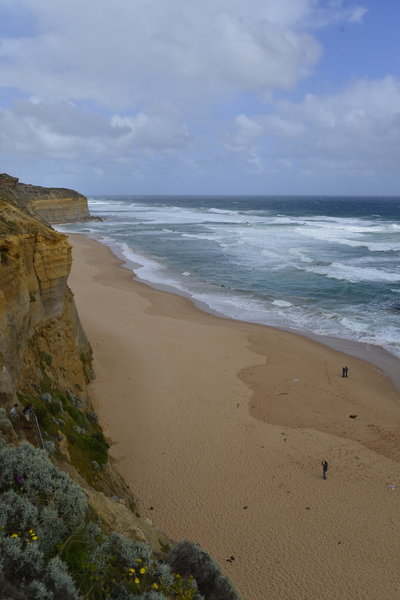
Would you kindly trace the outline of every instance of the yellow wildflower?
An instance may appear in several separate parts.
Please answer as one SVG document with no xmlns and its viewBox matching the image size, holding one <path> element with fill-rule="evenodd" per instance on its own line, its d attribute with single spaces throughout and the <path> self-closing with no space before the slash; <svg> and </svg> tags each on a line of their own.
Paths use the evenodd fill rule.
<svg viewBox="0 0 400 600">
<path fill-rule="evenodd" d="M 130 572 L 128 573 L 132 573 L 131 574 L 135 573 L 135 569 L 134 568 L 131 568 L 127 570 Z"/>
<path fill-rule="evenodd" d="M 18 538 L 19 536 L 19 534 L 15 533 L 14 533 L 9 537 L 14 538 Z"/>
<path fill-rule="evenodd" d="M 159 586 L 158 585 L 155 581 L 152 585 L 153 590 L 154 589 L 158 589 Z"/>
<path fill-rule="evenodd" d="M 142 559 L 138 558 L 140 559 L 137 559 L 138 564 L 139 563 L 142 563 L 143 562 Z"/>
<path fill-rule="evenodd" d="M 140 570 L 140 573 L 143 574 L 146 572 L 146 568 L 144 567 L 143 566 Z"/>
<path fill-rule="evenodd" d="M 38 536 L 34 535 L 32 536 L 32 540 L 37 540 L 38 538 Z"/>
<path fill-rule="evenodd" d="M 134 581 L 136 584 L 140 583 L 140 582 L 139 578 L 136 577 Z"/>
</svg>

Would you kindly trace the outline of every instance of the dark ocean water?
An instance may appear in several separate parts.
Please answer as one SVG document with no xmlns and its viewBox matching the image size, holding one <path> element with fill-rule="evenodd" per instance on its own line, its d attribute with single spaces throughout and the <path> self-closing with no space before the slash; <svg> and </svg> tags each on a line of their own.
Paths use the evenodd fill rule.
<svg viewBox="0 0 400 600">
<path fill-rule="evenodd" d="M 322 197 L 235 197 L 209 196 L 167 197 L 105 196 L 90 198 L 89 203 L 91 214 L 104 217 L 104 222 L 93 222 L 65 227 L 64 230 L 87 233 L 106 243 L 134 269 L 140 278 L 156 285 L 166 285 L 227 316 L 296 330 L 302 333 L 311 333 L 376 344 L 400 357 L 400 198 Z"/>
</svg>

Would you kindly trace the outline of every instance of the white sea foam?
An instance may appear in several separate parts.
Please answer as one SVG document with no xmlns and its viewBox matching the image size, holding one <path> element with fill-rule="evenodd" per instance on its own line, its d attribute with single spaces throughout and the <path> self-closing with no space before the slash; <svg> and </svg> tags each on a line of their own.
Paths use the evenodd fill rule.
<svg viewBox="0 0 400 600">
<path fill-rule="evenodd" d="M 381 284 L 387 294 L 399 294 L 400 290 L 386 285 L 400 283 L 400 274 L 395 259 L 400 247 L 398 237 L 399 225 L 383 219 L 317 215 L 274 214 L 270 211 L 238 209 L 200 206 L 193 205 L 175 206 L 168 200 L 146 200 L 138 196 L 135 201 L 118 198 L 110 201 L 106 198 L 96 198 L 90 205 L 92 213 L 106 216 L 105 222 L 90 226 L 76 225 L 74 230 L 90 232 L 112 231 L 107 243 L 118 247 L 117 253 L 134 269 L 139 278 L 152 284 L 169 286 L 227 316 L 296 330 L 336 336 L 378 344 L 400 355 L 398 332 L 399 315 L 380 309 L 378 301 L 373 311 L 359 302 L 358 291 L 372 289 L 376 295 Z M 335 301 L 336 290 L 349 289 L 357 301 L 353 308 L 342 296 Z M 158 237 L 162 242 L 164 265 L 151 257 L 152 249 L 159 255 Z M 205 256 L 215 257 L 205 269 L 202 248 Z M 346 286 L 335 284 L 335 280 L 346 282 Z M 232 199 L 231 206 L 236 208 L 237 203 Z M 122 240 L 132 240 L 123 246 Z M 194 270 L 192 259 L 197 262 Z"/>
<path fill-rule="evenodd" d="M 346 280 L 350 282 L 400 282 L 400 273 L 390 272 L 380 269 L 369 267 L 356 267 L 349 264 L 337 263 L 333 263 L 327 266 L 313 266 L 308 268 L 308 271 L 334 279 Z"/>
<path fill-rule="evenodd" d="M 217 214 L 226 215 L 238 215 L 238 213 L 237 211 L 233 211 L 225 210 L 215 208 L 211 208 L 210 207 L 209 212 Z"/>
<path fill-rule="evenodd" d="M 281 307 L 286 308 L 293 306 L 291 303 L 283 300 L 275 299 L 277 300 L 273 300 L 272 303 L 273 305 Z"/>
</svg>

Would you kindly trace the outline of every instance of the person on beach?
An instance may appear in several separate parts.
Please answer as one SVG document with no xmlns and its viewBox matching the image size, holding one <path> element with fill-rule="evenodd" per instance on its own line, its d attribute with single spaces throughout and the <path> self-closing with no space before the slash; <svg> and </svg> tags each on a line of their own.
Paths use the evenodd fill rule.
<svg viewBox="0 0 400 600">
<path fill-rule="evenodd" d="M 328 468 L 328 462 L 324 460 L 322 461 L 323 473 L 323 479 L 327 479 L 327 476 L 326 476 Z"/>
<path fill-rule="evenodd" d="M 348 367 L 346 366 L 345 365 L 342 369 L 342 377 L 348 377 Z"/>
</svg>

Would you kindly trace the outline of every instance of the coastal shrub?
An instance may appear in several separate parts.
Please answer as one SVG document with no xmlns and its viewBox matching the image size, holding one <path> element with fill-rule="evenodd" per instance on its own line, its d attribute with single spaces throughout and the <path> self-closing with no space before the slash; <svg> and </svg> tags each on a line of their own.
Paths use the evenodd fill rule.
<svg viewBox="0 0 400 600">
<path fill-rule="evenodd" d="M 106 464 L 108 460 L 108 450 L 110 446 L 105 439 L 102 432 L 96 432 L 92 434 L 85 436 L 81 438 L 80 443 L 83 447 L 83 448 L 87 453 L 90 460 L 96 462 L 100 465 L 102 464 Z"/>
<path fill-rule="evenodd" d="M 175 545 L 167 556 L 167 561 L 173 571 L 187 577 L 191 575 L 195 578 L 198 586 L 199 592 L 204 596 L 205 600 L 240 600 L 240 597 L 227 577 L 222 574 L 220 568 L 207 552 L 200 548 L 197 544 L 187 541 L 182 541 Z"/>
<path fill-rule="evenodd" d="M 38 509 L 26 498 L 22 496 L 11 488 L 0 496 L 0 529 L 7 535 L 17 532 L 19 536 L 21 532 L 38 525 Z"/>
<path fill-rule="evenodd" d="M 169 566 L 158 561 L 153 554 L 149 545 L 145 543 L 133 541 L 118 533 L 113 533 L 107 536 L 86 554 L 86 559 L 80 566 L 80 571 L 75 579 L 80 581 L 80 589 L 84 596 L 90 598 L 98 598 L 109 597 L 113 600 L 137 600 L 141 598 L 147 600 L 162 600 L 166 599 L 187 600 L 201 600 L 202 596 L 198 595 L 196 583 L 192 577 L 184 578 L 179 575 L 172 574 Z M 106 596 L 100 595 L 101 590 Z"/>
<path fill-rule="evenodd" d="M 49 411 L 53 416 L 56 416 L 63 412 L 62 410 L 62 406 L 57 402 L 50 402 L 46 408 L 45 410 Z"/>
<path fill-rule="evenodd" d="M 77 425 L 73 425 L 72 429 L 77 433 L 82 435 L 87 433 L 86 429 L 83 428 Z"/>
<path fill-rule="evenodd" d="M 0 408 L 0 432 L 5 433 L 9 432 L 12 428 L 12 424 L 9 418 L 8 417 L 6 410 L 4 408 Z"/>
<path fill-rule="evenodd" d="M 155 576 L 160 580 L 162 580 L 166 587 L 171 587 L 174 583 L 174 577 L 170 567 L 167 563 L 160 562 L 155 565 L 154 572 Z"/>
<path fill-rule="evenodd" d="M 70 532 L 69 526 L 59 515 L 56 509 L 52 506 L 44 504 L 42 497 L 35 505 L 26 494 L 22 484 L 14 484 L 16 489 L 9 489 L 0 495 L 0 529 L 3 535 L 12 536 L 21 540 L 25 543 L 34 541 L 46 556 L 50 556 L 54 551 L 57 545 L 63 541 Z"/>
<path fill-rule="evenodd" d="M 69 401 L 73 403 L 75 402 L 76 398 L 72 393 L 70 390 L 66 390 L 66 392 L 65 393 Z"/>
<path fill-rule="evenodd" d="M 0 448 L 0 491 L 17 486 L 17 492 L 23 492 L 33 503 L 42 503 L 54 508 L 62 522 L 71 530 L 79 526 L 84 520 L 87 510 L 87 501 L 84 493 L 72 480 L 69 475 L 56 468 L 49 459 L 46 451 L 35 448 L 27 442 L 23 442 L 17 447 L 6 445 Z"/>
<path fill-rule="evenodd" d="M 133 541 L 118 533 L 106 534 L 94 511 L 88 508 L 85 493 L 69 476 L 53 465 L 45 451 L 37 449 L 25 442 L 14 448 L 0 435 L 0 600 L 118 600 L 239 600 L 239 596 L 206 552 L 190 542 L 183 542 L 175 546 L 164 561 L 155 556 L 147 543 Z M 103 446 L 109 446 L 101 433 L 79 437 L 93 440 Z"/>
<path fill-rule="evenodd" d="M 78 426 L 79 426 L 86 429 L 88 426 L 88 420 L 85 414 L 74 405 L 69 403 L 64 404 L 65 409 Z"/>
<path fill-rule="evenodd" d="M 0 588 L 2 592 L 2 599 L 7 596 L 13 600 L 81 600 L 73 581 L 68 573 L 66 565 L 57 557 L 47 560 L 36 543 L 26 543 L 19 538 L 6 537 L 3 533 L 0 537 Z"/>
<path fill-rule="evenodd" d="M 88 419 L 91 423 L 96 424 L 98 423 L 98 415 L 94 412 L 90 411 L 86 413 L 86 415 Z"/>
<path fill-rule="evenodd" d="M 104 539 L 103 543 L 98 547 L 92 557 L 95 562 L 101 567 L 104 556 L 111 555 L 116 556 L 115 560 L 123 568 L 131 566 L 132 562 L 139 562 L 149 563 L 152 556 L 152 552 L 150 547 L 147 543 L 141 542 L 136 542 L 118 533 L 112 533 Z"/>
<path fill-rule="evenodd" d="M 55 444 L 51 441 L 47 441 L 44 443 L 44 447 L 46 451 L 50 454 L 53 454 L 56 450 L 57 449 Z"/>
<path fill-rule="evenodd" d="M 38 419 L 39 424 L 42 430 L 51 433 L 55 434 L 58 429 L 57 424 L 57 420 L 51 413 L 48 409 L 49 407 L 41 405 L 34 404 L 34 410 L 36 415 Z"/>
</svg>

